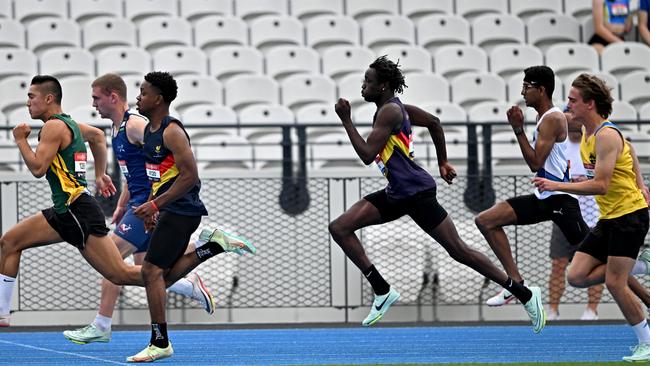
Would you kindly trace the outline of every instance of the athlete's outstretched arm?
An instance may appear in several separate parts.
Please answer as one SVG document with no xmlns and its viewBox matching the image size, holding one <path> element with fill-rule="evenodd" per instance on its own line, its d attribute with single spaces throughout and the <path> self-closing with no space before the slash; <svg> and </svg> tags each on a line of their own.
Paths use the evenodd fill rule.
<svg viewBox="0 0 650 366">
<path fill-rule="evenodd" d="M 423 127 L 427 128 L 434 144 L 436 150 L 436 154 L 441 176 L 447 183 L 451 184 L 456 175 L 455 169 L 448 162 L 445 137 L 439 118 L 415 106 L 406 104 L 404 106 L 409 116 L 412 125 Z"/>
<path fill-rule="evenodd" d="M 508 121 L 513 128 L 524 159 L 532 172 L 536 172 L 543 167 L 546 160 L 556 142 L 558 135 L 564 133 L 566 137 L 567 129 L 566 118 L 563 113 L 552 113 L 546 116 L 543 123 L 539 125 L 537 138 L 534 149 L 530 144 L 526 135 L 523 130 L 524 118 L 523 113 L 519 107 L 513 106 L 507 112 Z"/>
<path fill-rule="evenodd" d="M 67 130 L 65 123 L 57 119 L 52 119 L 41 128 L 40 139 L 35 151 L 32 151 L 27 139 L 32 129 L 25 123 L 21 123 L 15 126 L 13 130 L 13 136 L 26 165 L 32 174 L 37 178 L 42 177 L 47 171 L 57 153 L 62 142 L 60 131 Z"/>
<path fill-rule="evenodd" d="M 106 140 L 104 131 L 84 123 L 77 123 L 83 136 L 84 141 L 88 142 L 94 158 L 94 163 L 97 191 L 103 196 L 107 197 L 117 192 L 112 180 L 106 173 L 107 163 L 107 155 Z"/>
</svg>

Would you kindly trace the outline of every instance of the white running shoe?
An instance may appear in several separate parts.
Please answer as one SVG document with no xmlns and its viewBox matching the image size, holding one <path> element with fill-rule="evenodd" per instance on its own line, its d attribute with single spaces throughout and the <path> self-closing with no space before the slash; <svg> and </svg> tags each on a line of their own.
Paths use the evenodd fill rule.
<svg viewBox="0 0 650 366">
<path fill-rule="evenodd" d="M 586 308 L 580 318 L 580 320 L 587 321 L 591 321 L 598 320 L 598 314 L 591 309 L 590 308 Z"/>
<path fill-rule="evenodd" d="M 168 347 L 164 348 L 160 348 L 155 346 L 151 344 L 137 354 L 126 358 L 126 362 L 152 362 L 161 359 L 170 357 L 174 354 L 171 342 L 170 341 Z"/>
<path fill-rule="evenodd" d="M 84 344 L 96 342 L 109 342 L 111 339 L 111 331 L 110 329 L 105 332 L 102 331 L 93 324 L 91 324 L 81 328 L 73 330 L 67 330 L 63 332 L 63 335 L 69 340 L 74 343 L 80 344 Z"/>
<path fill-rule="evenodd" d="M 502 289 L 498 294 L 490 298 L 485 302 L 489 306 L 493 306 L 493 307 L 505 305 L 511 302 L 516 299 L 514 295 L 511 294 L 508 290 L 504 289 Z"/>
<path fill-rule="evenodd" d="M 559 320 L 559 311 L 556 311 L 551 308 L 550 307 L 547 313 L 547 320 L 552 321 Z"/>
<path fill-rule="evenodd" d="M 374 324 L 381 319 L 388 310 L 392 304 L 396 302 L 400 298 L 400 294 L 395 290 L 391 287 L 388 293 L 384 295 L 375 296 L 369 315 L 363 320 L 362 325 L 365 326 L 369 326 Z"/>
<path fill-rule="evenodd" d="M 212 229 L 203 229 L 200 234 L 197 244 L 201 243 L 214 242 L 220 245 L 225 252 L 233 252 L 242 255 L 245 253 L 255 254 L 257 250 L 254 245 L 244 238 L 231 234 L 220 229 L 210 230 Z M 199 250 L 200 245 L 197 245 L 197 250 Z"/>
<path fill-rule="evenodd" d="M 204 284 L 200 276 L 196 272 L 192 272 L 185 277 L 192 283 L 193 287 L 192 294 L 191 298 L 203 304 L 205 311 L 209 314 L 213 314 L 215 309 L 215 301 L 213 296 L 209 290 Z"/>
<path fill-rule="evenodd" d="M 10 325 L 10 314 L 5 314 L 7 315 L 0 315 L 0 327 L 9 327 Z"/>
<path fill-rule="evenodd" d="M 650 345 L 644 343 L 640 343 L 635 346 L 630 348 L 633 352 L 633 354 L 629 356 L 624 356 L 622 359 L 627 362 L 643 362 L 650 361 Z"/>
<path fill-rule="evenodd" d="M 535 333 L 539 333 L 545 327 L 546 321 L 546 313 L 542 302 L 541 289 L 535 286 L 528 287 L 532 293 L 532 297 L 524 306 L 533 325 L 533 329 Z"/>
</svg>

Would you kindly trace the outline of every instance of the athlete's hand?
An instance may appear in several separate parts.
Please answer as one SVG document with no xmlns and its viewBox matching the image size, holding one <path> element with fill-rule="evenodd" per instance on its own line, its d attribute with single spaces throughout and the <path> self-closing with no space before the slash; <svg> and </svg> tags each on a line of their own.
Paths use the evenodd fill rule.
<svg viewBox="0 0 650 366">
<path fill-rule="evenodd" d="M 338 102 L 335 105 L 335 110 L 340 119 L 344 122 L 349 121 L 351 121 L 350 117 L 351 109 L 349 102 L 349 101 L 343 98 L 339 98 Z"/>
<path fill-rule="evenodd" d="M 134 209 L 133 213 L 138 217 L 142 219 L 143 220 L 145 220 L 152 217 L 152 216 L 158 212 L 158 210 L 156 206 L 151 202 L 153 201 L 148 201 L 146 202 Z"/>
<path fill-rule="evenodd" d="M 117 206 L 112 216 L 111 224 L 116 224 L 120 222 L 126 212 L 126 207 L 122 206 Z"/>
<path fill-rule="evenodd" d="M 523 128 L 524 122 L 524 118 L 523 111 L 517 106 L 513 106 L 506 112 L 507 118 L 509 123 L 513 129 L 518 128 L 518 127 Z"/>
<path fill-rule="evenodd" d="M 155 229 L 155 228 L 157 224 L 157 214 L 154 214 L 156 215 L 149 216 L 143 219 L 145 231 L 147 233 Z"/>
<path fill-rule="evenodd" d="M 440 174 L 441 178 L 446 182 L 449 184 L 453 184 L 453 179 L 456 178 L 457 174 L 453 166 L 447 162 L 445 162 L 439 166 Z"/>
<path fill-rule="evenodd" d="M 104 197 L 109 197 L 117 192 L 116 188 L 113 183 L 111 177 L 105 174 L 96 177 L 96 185 L 97 193 Z"/>
<path fill-rule="evenodd" d="M 557 184 L 558 183 L 544 178 L 535 177 L 532 181 L 533 183 L 537 188 L 540 193 L 546 191 L 554 191 L 558 190 Z"/>
<path fill-rule="evenodd" d="M 649 210 L 650 208 L 650 192 L 647 186 L 645 185 L 643 185 L 642 189 L 641 187 L 641 192 L 643 195 L 647 205 L 649 206 Z"/>
<path fill-rule="evenodd" d="M 15 140 L 18 141 L 18 140 L 27 139 L 31 132 L 31 127 L 26 123 L 18 123 L 14 128 L 12 132 Z"/>
</svg>

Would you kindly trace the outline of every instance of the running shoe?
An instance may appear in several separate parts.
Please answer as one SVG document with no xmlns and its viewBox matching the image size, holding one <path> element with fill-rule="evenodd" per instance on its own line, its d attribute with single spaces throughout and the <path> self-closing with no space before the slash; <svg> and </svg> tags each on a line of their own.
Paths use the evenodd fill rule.
<svg viewBox="0 0 650 366">
<path fill-rule="evenodd" d="M 173 349 L 170 341 L 169 344 L 166 348 L 160 348 L 155 346 L 151 344 L 137 354 L 126 358 L 126 362 L 152 362 L 161 359 L 167 358 L 173 356 Z"/>
<path fill-rule="evenodd" d="M 554 321 L 559 319 L 559 311 L 557 311 L 551 308 L 550 307 L 547 313 L 547 321 Z"/>
<path fill-rule="evenodd" d="M 591 309 L 590 308 L 586 308 L 581 316 L 580 320 L 587 321 L 592 321 L 597 320 L 599 319 L 598 314 Z"/>
<path fill-rule="evenodd" d="M 535 333 L 539 333 L 544 328 L 546 321 L 546 315 L 542 301 L 541 288 L 534 286 L 528 288 L 532 293 L 532 297 L 524 306 L 533 325 L 533 329 Z"/>
<path fill-rule="evenodd" d="M 213 230 L 209 229 L 203 229 L 200 234 L 198 242 L 201 243 L 213 242 L 219 244 L 225 252 L 233 252 L 241 255 L 245 253 L 255 254 L 257 250 L 249 241 L 245 239 L 226 232 L 220 229 Z"/>
<path fill-rule="evenodd" d="M 485 302 L 489 306 L 495 307 L 505 305 L 511 302 L 516 299 L 514 295 L 511 294 L 508 290 L 504 289 L 502 289 L 498 294 L 490 298 Z"/>
<path fill-rule="evenodd" d="M 0 327 L 9 327 L 10 325 L 10 314 L 5 314 L 7 315 L 0 315 Z"/>
<path fill-rule="evenodd" d="M 369 315 L 363 320 L 362 325 L 365 326 L 369 326 L 374 324 L 380 320 L 388 310 L 392 304 L 396 302 L 400 298 L 400 294 L 395 290 L 391 287 L 388 293 L 383 295 L 375 295 L 375 296 Z"/>
<path fill-rule="evenodd" d="M 104 332 L 97 328 L 95 324 L 91 324 L 81 328 L 73 330 L 67 330 L 63 332 L 64 337 L 74 343 L 81 344 L 85 344 L 97 342 L 109 342 L 111 339 L 111 331 L 110 329 Z"/>
<path fill-rule="evenodd" d="M 650 361 L 650 345 L 645 343 L 640 343 L 635 346 L 629 348 L 632 350 L 633 354 L 629 356 L 624 356 L 622 359 L 627 362 L 645 362 Z"/>
<path fill-rule="evenodd" d="M 191 298 L 199 302 L 204 305 L 205 311 L 209 314 L 213 314 L 215 309 L 215 301 L 213 296 L 209 290 L 204 284 L 200 276 L 195 271 L 187 275 L 187 279 L 192 283 L 193 287 L 192 294 Z"/>
</svg>

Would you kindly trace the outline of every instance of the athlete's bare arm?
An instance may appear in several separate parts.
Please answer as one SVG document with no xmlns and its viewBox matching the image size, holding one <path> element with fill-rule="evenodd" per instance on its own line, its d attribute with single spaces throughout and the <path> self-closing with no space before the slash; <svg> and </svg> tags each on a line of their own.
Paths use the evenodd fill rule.
<svg viewBox="0 0 650 366">
<path fill-rule="evenodd" d="M 52 119 L 46 122 L 40 132 L 40 140 L 34 152 L 27 140 L 31 132 L 31 128 L 25 123 L 21 123 L 14 127 L 13 131 L 13 135 L 20 152 L 30 172 L 37 178 L 44 176 L 53 160 L 60 148 L 64 143 L 64 137 L 59 131 L 68 131 L 68 129 L 63 121 L 56 119 Z"/>
<path fill-rule="evenodd" d="M 335 104 L 335 110 L 340 118 L 354 148 L 364 164 L 368 165 L 372 163 L 388 140 L 394 127 L 401 123 L 403 119 L 401 110 L 397 104 L 393 103 L 385 103 L 379 110 L 373 128 L 366 141 L 360 135 L 351 120 L 350 115 L 350 106 L 348 101 L 342 98 Z"/>
<path fill-rule="evenodd" d="M 140 146 L 144 145 L 144 134 L 145 128 L 148 122 L 143 118 L 137 115 L 131 115 L 126 126 L 126 133 L 128 141 L 133 144 Z"/>
<path fill-rule="evenodd" d="M 626 141 L 625 142 L 629 147 L 633 163 L 633 168 L 635 173 L 637 185 L 638 189 L 639 188 L 643 195 L 647 204 L 650 206 L 650 192 L 648 188 L 645 184 L 641 171 L 640 165 L 633 145 L 630 142 Z"/>
<path fill-rule="evenodd" d="M 94 166 L 97 190 L 102 196 L 107 197 L 116 193 L 116 189 L 112 182 L 112 179 L 106 174 L 107 162 L 107 155 L 106 140 L 104 131 L 84 123 L 77 123 L 81 132 L 84 141 L 88 142 L 94 158 Z"/>
<path fill-rule="evenodd" d="M 446 148 L 445 136 L 439 118 L 415 106 L 406 104 L 404 106 L 409 116 L 412 125 L 423 127 L 427 128 L 436 149 L 436 154 L 441 176 L 448 184 L 451 184 L 456 175 L 455 169 L 448 162 Z"/>
<path fill-rule="evenodd" d="M 567 135 L 566 124 L 566 119 L 563 113 L 558 112 L 549 114 L 545 117 L 544 122 L 539 125 L 537 138 L 534 150 L 524 133 L 520 133 L 516 135 L 524 159 L 532 172 L 536 172 L 543 167 L 545 162 L 549 155 L 554 144 L 565 139 Z M 509 122 L 514 128 L 517 127 L 523 128 L 524 117 L 520 107 L 514 106 L 507 111 L 507 117 Z"/>
</svg>

